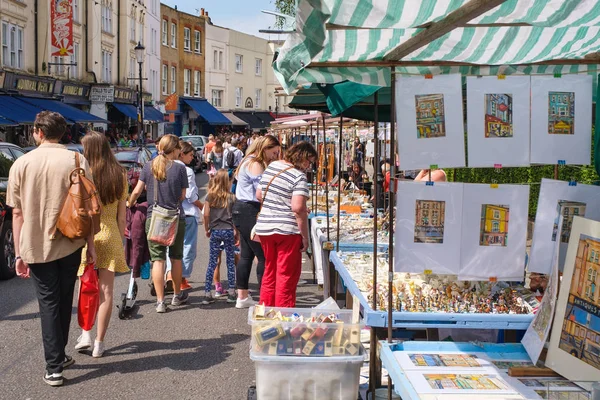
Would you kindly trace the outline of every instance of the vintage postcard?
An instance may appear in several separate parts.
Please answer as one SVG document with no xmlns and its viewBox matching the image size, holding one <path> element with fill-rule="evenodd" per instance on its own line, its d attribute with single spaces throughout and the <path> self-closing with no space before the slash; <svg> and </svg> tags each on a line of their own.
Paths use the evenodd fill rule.
<svg viewBox="0 0 600 400">
<path fill-rule="evenodd" d="M 480 244 L 482 246 L 506 246 L 508 239 L 509 215 L 509 206 L 503 205 L 482 204 L 481 211 Z"/>
<path fill-rule="evenodd" d="M 548 134 L 574 134 L 575 114 L 575 92 L 560 92 L 550 91 L 548 94 Z"/>
<path fill-rule="evenodd" d="M 559 225 L 559 219 L 562 215 L 563 219 L 560 238 L 561 243 L 568 243 L 570 235 L 573 218 L 575 216 L 585 217 L 586 203 L 582 202 L 564 200 L 560 200 L 557 205 L 557 215 L 554 222 L 552 237 L 552 241 L 556 241 Z"/>
<path fill-rule="evenodd" d="M 485 137 L 490 138 L 513 137 L 513 98 L 512 94 L 485 94 Z"/>
<path fill-rule="evenodd" d="M 409 357 L 415 366 L 424 367 L 481 367 L 481 365 L 477 357 L 472 355 L 452 354 L 410 354 Z"/>
<path fill-rule="evenodd" d="M 417 132 L 418 138 L 424 138 L 445 137 L 446 135 L 444 104 L 444 98 L 443 94 L 427 94 L 425 95 L 415 95 L 417 127 Z"/>
<path fill-rule="evenodd" d="M 414 240 L 415 243 L 443 243 L 444 239 L 445 201 L 417 200 L 416 202 Z"/>
</svg>

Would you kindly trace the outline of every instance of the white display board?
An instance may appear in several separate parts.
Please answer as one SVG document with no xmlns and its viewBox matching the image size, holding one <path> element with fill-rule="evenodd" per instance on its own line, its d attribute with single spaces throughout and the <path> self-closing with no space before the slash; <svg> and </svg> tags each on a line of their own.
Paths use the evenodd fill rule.
<svg viewBox="0 0 600 400">
<path fill-rule="evenodd" d="M 425 182 L 398 181 L 397 197 L 396 228 L 395 234 L 396 238 L 394 261 L 395 271 L 401 272 L 422 273 L 426 271 L 437 274 L 458 274 L 460 265 L 461 235 L 463 192 L 463 183 L 445 183 L 435 182 L 432 186 Z"/>
<path fill-rule="evenodd" d="M 557 78 L 546 76 L 531 76 L 531 164 L 569 164 L 588 165 L 591 161 L 592 101 L 592 91 L 593 83 L 591 75 L 570 75 Z"/>
<path fill-rule="evenodd" d="M 530 76 L 507 76 L 501 79 L 495 76 L 483 77 L 468 76 L 467 81 L 467 101 L 468 167 L 492 167 L 499 166 L 506 167 L 529 166 L 530 156 Z"/>
<path fill-rule="evenodd" d="M 396 107 L 398 130 L 398 143 L 400 163 L 400 170 L 411 170 L 429 168 L 432 164 L 441 167 L 465 167 L 463 109 L 463 102 L 461 78 L 460 74 L 435 75 L 429 79 L 423 76 L 400 76 L 396 81 Z"/>
<path fill-rule="evenodd" d="M 524 277 L 528 216 L 529 190 L 529 185 L 508 185 L 464 184 L 461 262 L 458 280 L 486 280 L 495 279 L 503 281 L 523 281 Z"/>
<path fill-rule="evenodd" d="M 584 216 L 589 219 L 600 221 L 600 186 L 577 184 L 573 186 L 568 182 L 546 179 L 542 180 L 534 228 L 528 271 L 549 274 L 551 269 L 552 252 L 555 240 L 561 240 L 559 256 L 559 270 L 563 270 L 564 262 L 570 234 L 569 227 L 575 215 Z M 568 215 L 565 216 L 563 224 L 563 234 L 558 234 L 559 228 L 558 217 L 560 207 L 568 209 Z"/>
</svg>

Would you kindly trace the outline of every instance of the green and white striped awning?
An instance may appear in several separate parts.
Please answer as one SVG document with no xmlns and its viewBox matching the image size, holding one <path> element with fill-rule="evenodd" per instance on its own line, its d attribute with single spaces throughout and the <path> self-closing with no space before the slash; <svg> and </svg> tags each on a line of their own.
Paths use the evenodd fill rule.
<svg viewBox="0 0 600 400">
<path fill-rule="evenodd" d="M 501 4 L 405 56 L 401 60 L 408 63 L 437 62 L 444 64 L 461 63 L 488 66 L 408 67 L 396 68 L 401 73 L 443 73 L 460 72 L 464 74 L 567 73 L 597 71 L 597 65 L 575 65 L 575 61 L 600 50 L 600 0 L 506 0 Z M 288 93 L 297 86 L 312 83 L 333 83 L 347 80 L 370 85 L 386 86 L 390 84 L 389 67 L 351 66 L 315 67 L 310 64 L 326 62 L 357 62 L 382 61 L 390 51 L 426 29 L 429 24 L 441 21 L 454 11 L 474 0 L 298 0 L 295 33 L 290 34 L 273 65 L 279 80 Z M 550 60 L 566 60 L 562 65 L 529 65 Z"/>
</svg>

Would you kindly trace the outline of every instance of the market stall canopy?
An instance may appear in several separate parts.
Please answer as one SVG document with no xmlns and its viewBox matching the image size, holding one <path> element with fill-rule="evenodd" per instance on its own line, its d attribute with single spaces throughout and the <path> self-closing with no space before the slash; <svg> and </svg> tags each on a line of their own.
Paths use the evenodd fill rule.
<svg viewBox="0 0 600 400">
<path fill-rule="evenodd" d="M 22 101 L 28 103 L 41 109 L 59 113 L 67 120 L 77 123 L 108 123 L 108 121 L 64 103 L 58 100 L 41 98 L 21 97 L 16 97 Z"/>
<path fill-rule="evenodd" d="M 248 123 L 235 116 L 233 113 L 229 112 L 222 113 L 226 118 L 230 120 L 233 126 L 248 126 Z"/>
<path fill-rule="evenodd" d="M 232 125 L 231 121 L 228 119 L 205 99 L 190 99 L 182 98 L 181 100 L 193 109 L 199 116 L 199 118 L 205 121 L 210 125 Z"/>
<path fill-rule="evenodd" d="M 0 126 L 16 126 L 19 125 L 15 122 L 2 117 L 0 117 Z"/>
<path fill-rule="evenodd" d="M 19 125 L 24 124 L 33 124 L 37 115 L 42 109 L 28 103 L 22 101 L 12 96 L 4 95 L 0 95 L 0 117 L 17 122 Z"/>
<path fill-rule="evenodd" d="M 390 86 L 390 66 L 395 65 L 398 72 L 424 74 L 455 73 L 481 75 L 535 74 L 540 73 L 550 74 L 598 71 L 600 44 L 600 0 L 403 0 L 380 2 L 369 0 L 298 0 L 295 32 L 290 34 L 273 65 L 278 79 L 288 94 L 298 86 L 310 83 L 334 83 L 348 80 L 358 83 L 377 86 Z"/>
<path fill-rule="evenodd" d="M 138 117 L 137 112 L 137 108 L 134 106 L 130 104 L 116 103 L 112 103 L 112 106 L 122 114 L 131 119 L 137 120 Z"/>
</svg>

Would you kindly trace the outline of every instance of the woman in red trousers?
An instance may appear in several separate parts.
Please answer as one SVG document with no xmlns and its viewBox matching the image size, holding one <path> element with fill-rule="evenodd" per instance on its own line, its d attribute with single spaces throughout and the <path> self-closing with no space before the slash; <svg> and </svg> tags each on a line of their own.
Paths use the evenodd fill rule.
<svg viewBox="0 0 600 400">
<path fill-rule="evenodd" d="M 309 193 L 305 172 L 316 159 L 317 153 L 309 142 L 300 142 L 291 147 L 286 153 L 283 160 L 271 162 L 263 174 L 257 192 L 257 199 L 263 203 L 255 227 L 255 232 L 259 236 L 265 257 L 265 267 L 259 301 L 267 306 L 284 307 L 294 307 L 296 300 L 296 289 L 301 274 L 302 254 L 308 247 L 308 210 L 306 204 Z"/>
</svg>

